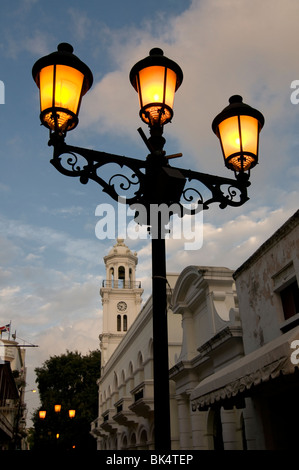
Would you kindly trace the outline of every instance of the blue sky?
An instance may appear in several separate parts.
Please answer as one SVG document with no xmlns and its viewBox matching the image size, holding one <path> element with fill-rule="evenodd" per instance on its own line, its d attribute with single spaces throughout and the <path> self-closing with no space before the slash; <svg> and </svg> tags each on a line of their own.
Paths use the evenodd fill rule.
<svg viewBox="0 0 299 470">
<path fill-rule="evenodd" d="M 297 56 L 299 5 L 297 0 L 209 0 L 119 1 L 65 1 L 17 0 L 13 2 L 2 2 L 0 20 L 0 80 L 5 84 L 5 104 L 0 104 L 1 160 L 0 187 L 0 326 L 10 322 L 18 337 L 40 346 L 27 352 L 28 389 L 35 388 L 33 370 L 51 355 L 77 349 L 85 353 L 98 347 L 98 336 L 101 330 L 101 307 L 99 288 L 105 276 L 103 258 L 115 240 L 99 240 L 95 235 L 96 218 L 95 211 L 99 204 L 112 202 L 93 181 L 84 186 L 76 179 L 63 176 L 49 164 L 53 150 L 47 145 L 48 133 L 39 123 L 38 90 L 31 76 L 32 66 L 38 58 L 54 51 L 60 42 L 71 42 L 75 52 L 94 72 L 94 85 L 83 100 L 78 127 L 67 136 L 67 143 L 137 158 L 146 158 L 147 151 L 136 129 L 141 126 L 147 132 L 145 125 L 140 122 L 137 95 L 128 78 L 131 67 L 154 47 L 159 47 L 183 69 L 184 81 L 175 98 L 173 122 L 165 127 L 167 153 L 183 152 L 183 157 L 175 161 L 175 165 L 213 174 L 233 177 L 224 167 L 218 141 L 211 129 L 212 120 L 228 103 L 228 98 L 234 94 L 242 94 L 245 102 L 259 109 L 266 118 L 260 141 L 260 163 L 251 173 L 250 200 L 242 207 L 222 210 L 216 205 L 204 213 L 203 245 L 200 250 L 186 251 L 181 240 L 168 240 L 168 271 L 179 272 L 188 265 L 222 265 L 235 269 L 298 208 L 298 186 L 299 106 L 291 103 L 291 82 L 299 78 L 299 67 Z M 137 278 L 142 280 L 146 297 L 150 292 L 150 244 L 148 240 L 127 240 L 128 246 L 139 254 Z"/>
</svg>

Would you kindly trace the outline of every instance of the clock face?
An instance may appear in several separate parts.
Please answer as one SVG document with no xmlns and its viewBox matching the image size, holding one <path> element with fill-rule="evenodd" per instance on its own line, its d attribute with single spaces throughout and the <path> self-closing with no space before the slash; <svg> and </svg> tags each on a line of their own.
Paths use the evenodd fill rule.
<svg viewBox="0 0 299 470">
<path fill-rule="evenodd" d="M 118 301 L 117 307 L 119 311 L 125 311 L 127 309 L 127 305 L 124 301 L 120 301 L 119 303 Z"/>
</svg>

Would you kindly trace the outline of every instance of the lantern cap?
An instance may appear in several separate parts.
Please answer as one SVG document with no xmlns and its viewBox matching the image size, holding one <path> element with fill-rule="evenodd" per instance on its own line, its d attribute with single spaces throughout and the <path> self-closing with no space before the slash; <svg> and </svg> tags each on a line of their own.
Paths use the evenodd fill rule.
<svg viewBox="0 0 299 470">
<path fill-rule="evenodd" d="M 238 95 L 234 95 L 229 98 L 229 105 L 220 113 L 215 117 L 212 123 L 212 128 L 214 133 L 219 137 L 218 127 L 221 122 L 231 117 L 242 115 L 250 116 L 256 119 L 259 123 L 259 130 L 261 130 L 265 122 L 264 117 L 259 111 L 244 103 L 242 96 Z"/>
<path fill-rule="evenodd" d="M 32 74 L 33 78 L 39 88 L 39 72 L 45 67 L 56 64 L 68 66 L 76 69 L 80 71 L 84 76 L 84 82 L 82 92 L 83 95 L 91 88 L 93 81 L 93 75 L 91 71 L 87 65 L 83 62 L 75 55 L 73 53 L 73 47 L 68 43 L 63 42 L 59 44 L 56 51 L 39 59 L 34 65 L 32 70 Z"/>
<path fill-rule="evenodd" d="M 164 51 L 160 48 L 156 47 L 151 49 L 148 56 L 135 64 L 132 68 L 130 72 L 130 81 L 135 90 L 138 91 L 137 84 L 136 76 L 142 69 L 153 66 L 162 66 L 170 69 L 175 72 L 176 76 L 176 85 L 175 92 L 179 87 L 183 80 L 183 74 L 182 70 L 178 64 L 174 61 L 164 56 Z"/>
</svg>

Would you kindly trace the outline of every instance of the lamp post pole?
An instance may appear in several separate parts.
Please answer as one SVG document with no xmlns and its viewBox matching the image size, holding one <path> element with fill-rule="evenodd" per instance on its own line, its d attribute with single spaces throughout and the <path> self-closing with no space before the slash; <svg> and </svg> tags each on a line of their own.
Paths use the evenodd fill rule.
<svg viewBox="0 0 299 470">
<path fill-rule="evenodd" d="M 176 63 L 164 56 L 163 51 L 157 48 L 151 50 L 149 56 L 135 64 L 130 73 L 130 82 L 139 95 L 141 120 L 150 128 L 150 138 L 146 137 L 142 129 L 138 130 L 150 153 L 145 161 L 89 149 L 67 145 L 65 141 L 66 133 L 77 126 L 79 109 L 82 97 L 92 85 L 93 77 L 89 68 L 74 55 L 72 46 L 62 42 L 56 52 L 38 60 L 32 68 L 33 78 L 40 90 L 41 123 L 50 130 L 49 144 L 55 148 L 51 162 L 58 171 L 66 176 L 79 177 L 81 183 L 85 184 L 90 180 L 96 181 L 113 200 L 131 205 L 136 204 L 145 209 L 145 216 L 136 211 L 135 219 L 138 224 L 150 226 L 152 250 L 152 296 L 153 326 L 155 447 L 156 451 L 169 451 L 171 446 L 168 344 L 165 228 L 172 214 L 173 204 L 178 208 L 177 213 L 179 217 L 196 214 L 199 210 L 206 209 L 213 203 L 218 203 L 220 208 L 241 206 L 248 200 L 247 189 L 249 185 L 250 170 L 257 164 L 259 134 L 264 124 L 264 118 L 260 112 L 243 103 L 240 95 L 235 95 L 230 99 L 230 103 L 213 121 L 212 128 L 220 141 L 226 167 L 234 171 L 235 179 L 212 175 L 170 166 L 169 160 L 182 154 L 167 156 L 163 149 L 165 142 L 163 135 L 164 125 L 172 120 L 174 95 L 182 82 L 184 73 Z M 111 163 L 130 170 L 130 177 L 123 171 L 109 178 L 102 169 Z M 158 213 L 154 222 L 151 217 L 151 207 L 161 205 L 169 208 L 167 219 Z M 210 192 L 206 198 L 197 186 L 198 183 Z M 137 189 L 125 199 L 123 193 L 133 187 Z M 115 184 L 115 177 L 121 178 L 120 191 Z"/>
<path fill-rule="evenodd" d="M 162 233 L 161 236 L 152 240 L 152 298 L 153 320 L 153 340 L 154 374 L 154 405 L 155 427 L 155 449 L 158 451 L 166 451 L 171 449 L 170 411 L 169 388 L 169 371 L 168 346 L 167 298 L 166 279 L 166 260 L 165 239 Z"/>
</svg>

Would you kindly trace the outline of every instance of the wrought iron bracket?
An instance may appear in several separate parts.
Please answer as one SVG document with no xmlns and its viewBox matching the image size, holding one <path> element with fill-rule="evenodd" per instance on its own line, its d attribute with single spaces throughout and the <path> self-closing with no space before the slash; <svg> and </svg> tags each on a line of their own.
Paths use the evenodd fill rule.
<svg viewBox="0 0 299 470">
<path fill-rule="evenodd" d="M 54 148 L 53 157 L 50 162 L 59 172 L 67 176 L 78 177 L 82 184 L 86 184 L 91 179 L 101 186 L 103 191 L 115 200 L 129 205 L 142 204 L 147 208 L 152 204 L 178 204 L 182 209 L 182 214 L 194 214 L 200 210 L 209 208 L 211 203 L 219 203 L 219 207 L 223 209 L 228 206 L 240 206 L 248 200 L 247 189 L 250 184 L 247 174 L 235 179 L 227 178 L 175 167 L 169 165 L 169 161 L 172 157 L 181 156 L 181 154 L 166 157 L 164 152 L 153 152 L 144 160 L 68 145 L 64 141 L 64 137 L 52 134 L 49 142 Z M 112 164 L 120 166 L 120 172 L 106 178 L 105 167 Z"/>
</svg>

